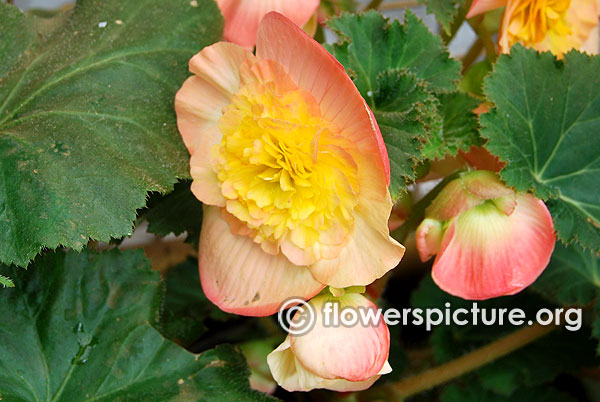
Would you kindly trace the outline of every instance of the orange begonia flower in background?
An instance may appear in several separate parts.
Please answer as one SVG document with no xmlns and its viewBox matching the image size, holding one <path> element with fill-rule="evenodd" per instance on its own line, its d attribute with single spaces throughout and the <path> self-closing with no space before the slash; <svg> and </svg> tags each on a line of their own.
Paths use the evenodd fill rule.
<svg viewBox="0 0 600 402">
<path fill-rule="evenodd" d="M 348 293 L 336 299 L 327 295 L 320 295 L 308 302 L 315 312 L 315 326 L 305 334 L 295 336 L 290 334 L 280 346 L 267 356 L 267 360 L 274 379 L 284 388 L 289 391 L 307 391 L 317 388 L 323 388 L 339 391 L 355 391 L 367 389 L 382 375 L 393 371 L 387 362 L 390 344 L 390 333 L 381 314 L 377 321 L 365 326 L 359 324 L 350 326 L 343 325 L 340 320 L 341 312 L 347 308 L 360 309 L 366 310 L 373 309 L 373 313 L 377 307 L 363 295 L 355 293 Z M 328 315 L 328 326 L 324 318 L 325 303 L 329 301 L 336 304 L 339 310 Z M 336 318 L 339 322 L 335 325 Z"/>
<path fill-rule="evenodd" d="M 301 27 L 307 26 L 307 32 L 314 34 L 316 27 L 316 12 L 321 0 L 216 0 L 219 8 L 223 14 L 225 22 L 224 35 L 225 40 L 239 45 L 247 49 L 252 50 L 256 43 L 256 37 L 260 21 L 268 12 L 275 11 L 285 16 Z"/>
<path fill-rule="evenodd" d="M 599 54 L 599 39 L 598 35 L 599 13 L 598 0 L 474 0 L 467 16 L 468 18 L 499 7 L 506 6 L 499 33 L 499 48 L 502 53 L 508 53 L 511 47 L 516 43 L 542 51 L 549 51 L 560 57 L 565 53 L 572 49 L 588 52 L 590 54 Z"/>
<path fill-rule="evenodd" d="M 465 299 L 480 300 L 517 293 L 533 283 L 548 265 L 556 241 L 552 219 L 544 203 L 530 194 L 520 194 L 505 186 L 493 172 L 480 170 L 468 173 L 449 183 L 438 195 L 426 210 L 426 218 L 417 229 L 416 242 L 420 257 L 424 262 L 437 254 L 432 270 L 432 276 L 437 285 L 446 292 Z"/>
<path fill-rule="evenodd" d="M 320 45 L 284 16 L 273 11 L 264 18 L 258 30 L 256 56 L 235 44 L 220 42 L 206 48 L 191 59 L 190 68 L 194 75 L 188 78 L 176 96 L 175 105 L 179 130 L 191 155 L 192 191 L 206 206 L 199 248 L 200 278 L 207 297 L 225 311 L 246 315 L 261 316 L 273 314 L 285 299 L 293 296 L 308 299 L 328 285 L 339 288 L 370 283 L 397 265 L 405 248 L 390 237 L 387 222 L 393 205 L 389 192 L 389 163 L 383 139 L 372 113 L 341 65 Z"/>
</svg>

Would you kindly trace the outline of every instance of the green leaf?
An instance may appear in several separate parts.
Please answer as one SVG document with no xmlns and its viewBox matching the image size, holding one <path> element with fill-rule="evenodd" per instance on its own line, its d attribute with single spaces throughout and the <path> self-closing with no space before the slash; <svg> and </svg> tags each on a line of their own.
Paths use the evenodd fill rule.
<svg viewBox="0 0 600 402">
<path fill-rule="evenodd" d="M 386 20 L 382 15 L 374 11 L 358 15 L 345 14 L 327 23 L 338 35 L 340 41 L 329 48 L 333 55 L 342 63 L 374 113 L 387 147 L 390 161 L 391 175 L 390 192 L 395 200 L 406 190 L 406 185 L 415 180 L 415 169 L 424 158 L 421 151 L 429 136 L 441 130 L 442 119 L 437 110 L 437 100 L 434 95 L 453 91 L 460 76 L 460 63 L 450 58 L 439 37 L 433 35 L 413 13 L 407 10 L 403 22 Z"/>
<path fill-rule="evenodd" d="M 451 94 L 445 94 L 440 96 L 440 112 L 443 117 L 443 125 L 442 130 L 434 134 L 424 148 L 422 153 L 429 159 L 442 159 L 447 155 L 455 156 L 459 150 L 468 151 L 471 146 L 479 146 L 483 144 L 479 132 L 479 128 L 477 116 L 472 111 L 481 103 L 476 99 L 464 93 L 456 92 Z"/>
<path fill-rule="evenodd" d="M 4 287 L 14 287 L 14 282 L 9 278 L 2 275 L 0 275 L 0 285 L 2 285 Z"/>
<path fill-rule="evenodd" d="M 600 192 L 595 190 L 600 188 L 600 136 L 594 134 L 600 131 L 600 56 L 591 56 L 573 51 L 565 55 L 564 61 L 559 61 L 549 53 L 540 53 L 515 45 L 509 55 L 501 55 L 492 74 L 485 80 L 485 92 L 488 98 L 495 106 L 490 112 L 480 116 L 483 125 L 482 136 L 489 138 L 486 148 L 508 163 L 501 174 L 507 184 L 521 191 L 533 191 L 537 197 L 546 200 L 553 217 L 559 238 L 566 243 L 577 241 L 584 247 L 600 254 Z"/>
<path fill-rule="evenodd" d="M 474 95 L 480 97 L 484 97 L 483 90 L 483 85 L 485 77 L 492 71 L 493 65 L 487 60 L 485 60 L 480 62 L 473 64 L 469 69 L 464 75 L 459 85 L 460 90 Z"/>
<path fill-rule="evenodd" d="M 600 286 L 600 267 L 599 258 L 584 250 L 576 244 L 565 246 L 559 243 L 556 247 L 549 264 L 541 276 L 537 279 L 532 288 L 556 303 L 562 305 L 584 305 L 593 301 Z"/>
<path fill-rule="evenodd" d="M 188 156 L 177 131 L 173 104 L 174 94 L 188 75 L 187 64 L 190 57 L 221 37 L 222 20 L 214 0 L 187 1 L 142 0 L 134 2 L 115 0 L 81 0 L 77 4 L 60 28 L 42 29 L 39 17 L 22 15 L 16 7 L 0 4 L 0 37 L 12 39 L 0 43 L 0 261 L 25 266 L 43 247 L 54 248 L 60 245 L 80 249 L 91 239 L 109 241 L 111 237 L 119 238 L 131 232 L 136 210 L 145 205 L 147 191 L 169 192 L 177 178 L 188 176 Z"/>
<path fill-rule="evenodd" d="M 197 259 L 188 259 L 184 263 L 172 268 L 166 273 L 165 282 L 165 291 L 163 299 L 158 327 L 164 336 L 183 345 L 188 346 L 206 332 L 205 320 L 209 318 L 215 320 L 223 321 L 237 316 L 223 312 L 208 300 L 204 294 L 199 279 Z"/>
<path fill-rule="evenodd" d="M 414 15 L 410 10 L 406 10 L 403 23 L 397 20 L 389 21 L 374 10 L 360 15 L 346 14 L 328 21 L 328 25 L 339 37 L 341 41 L 331 46 L 331 51 L 350 73 L 357 87 L 370 106 L 377 106 L 373 101 L 373 95 L 377 88 L 377 75 L 389 70 L 405 69 L 415 74 L 419 78 L 428 82 L 434 92 L 450 92 L 455 90 L 457 82 L 460 78 L 460 63 L 450 57 L 440 38 L 429 31 L 425 24 Z"/>
<path fill-rule="evenodd" d="M 152 271 L 142 251 L 119 252 L 109 251 L 99 254 L 84 252 L 80 254 L 57 252 L 45 255 L 35 261 L 30 270 L 13 269 L 18 289 L 0 292 L 0 314 L 3 318 L 0 335 L 0 398 L 9 401 L 128 401 L 141 400 L 164 401 L 168 400 L 245 401 L 268 400 L 265 396 L 249 389 L 245 361 L 237 349 L 226 346 L 195 355 L 166 340 L 150 325 L 156 316 L 161 284 L 157 272 Z"/>
<path fill-rule="evenodd" d="M 520 402 L 524 401 L 531 402 L 574 402 L 577 400 L 572 397 L 559 391 L 553 387 L 544 387 L 524 388 L 519 390 L 519 394 L 511 397 L 498 395 L 486 390 L 480 385 L 472 381 L 465 386 L 458 386 L 453 384 L 446 387 L 441 397 L 441 402 Z"/>
<path fill-rule="evenodd" d="M 459 7 L 463 1 L 455 0 L 419 0 L 420 3 L 426 6 L 427 13 L 434 14 L 436 20 L 444 30 L 446 34 L 450 34 L 452 24 L 458 15 L 459 11 Z"/>
<path fill-rule="evenodd" d="M 192 193 L 190 189 L 191 184 L 191 180 L 185 180 L 175 184 L 173 191 L 165 196 L 158 193 L 151 194 L 147 203 L 147 208 L 140 212 L 140 218 L 148 220 L 148 232 L 156 234 L 160 236 L 165 236 L 172 233 L 178 235 L 187 232 L 186 242 L 190 243 L 197 246 L 201 229 L 203 212 L 202 204 Z"/>
<path fill-rule="evenodd" d="M 425 133 L 441 130 L 441 120 L 437 113 L 437 100 L 427 89 L 425 84 L 412 73 L 396 70 L 390 70 L 378 75 L 378 90 L 373 96 L 379 107 L 373 110 L 387 148 L 390 164 L 391 179 L 390 184 L 390 192 L 395 201 L 406 191 L 406 186 L 416 179 L 416 170 L 419 163 L 423 159 L 421 150 L 426 139 Z"/>
</svg>

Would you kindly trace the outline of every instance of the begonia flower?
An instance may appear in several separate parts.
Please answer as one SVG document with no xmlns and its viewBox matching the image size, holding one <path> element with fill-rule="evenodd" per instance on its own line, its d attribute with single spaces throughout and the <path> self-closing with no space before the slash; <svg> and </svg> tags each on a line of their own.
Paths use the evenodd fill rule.
<svg viewBox="0 0 600 402">
<path fill-rule="evenodd" d="M 355 391 L 367 389 L 382 375 L 392 371 L 387 359 L 389 354 L 390 334 L 382 315 L 376 320 L 369 321 L 369 326 L 358 323 L 354 325 L 344 325 L 341 319 L 344 309 L 353 309 L 360 315 L 359 309 L 376 311 L 377 307 L 363 295 L 356 293 L 347 293 L 337 298 L 327 295 L 320 295 L 309 301 L 315 312 L 314 326 L 307 333 L 299 335 L 290 334 L 280 346 L 267 356 L 267 361 L 273 376 L 280 386 L 289 391 L 307 391 L 317 388 L 324 388 L 337 391 Z M 327 301 L 337 305 L 337 311 L 332 307 L 327 311 L 326 306 Z M 328 318 L 323 316 L 328 311 Z"/>
<path fill-rule="evenodd" d="M 549 51 L 560 57 L 565 53 L 572 49 L 588 52 L 590 54 L 597 54 L 599 50 L 599 42 L 598 33 L 599 15 L 598 0 L 474 0 L 468 13 L 467 19 L 490 10 L 506 6 L 499 31 L 499 48 L 502 53 L 509 53 L 511 47 L 516 43 L 542 51 Z"/>
<path fill-rule="evenodd" d="M 369 284 L 397 265 L 405 248 L 390 237 L 387 224 L 393 204 L 389 192 L 389 162 L 382 136 L 372 113 L 342 66 L 320 45 L 284 16 L 273 12 L 266 15 L 258 30 L 256 55 L 234 44 L 221 42 L 208 46 L 190 60 L 190 70 L 195 74 L 186 80 L 175 99 L 178 128 L 191 157 L 192 193 L 205 204 L 199 251 L 200 276 L 205 295 L 225 312 L 263 317 L 275 313 L 282 302 L 290 297 L 311 298 L 327 285 L 340 288 Z"/>
<path fill-rule="evenodd" d="M 249 50 L 253 49 L 255 45 L 259 23 L 266 14 L 273 11 L 277 12 L 288 18 L 300 27 L 305 27 L 306 31 L 313 35 L 317 25 L 317 17 L 316 12 L 320 4 L 320 0 L 216 0 L 219 8 L 225 20 L 224 35 L 225 40 L 239 45 Z"/>
<path fill-rule="evenodd" d="M 466 299 L 480 300 L 517 293 L 533 283 L 548 265 L 555 243 L 555 236 L 552 219 L 544 203 L 530 194 L 518 193 L 504 185 L 495 173 L 488 171 L 473 171 L 450 182 L 438 195 L 426 210 L 425 218 L 417 229 L 416 238 L 417 249 L 423 262 L 437 254 L 433 264 L 432 276 L 436 284 L 447 293 Z"/>
</svg>

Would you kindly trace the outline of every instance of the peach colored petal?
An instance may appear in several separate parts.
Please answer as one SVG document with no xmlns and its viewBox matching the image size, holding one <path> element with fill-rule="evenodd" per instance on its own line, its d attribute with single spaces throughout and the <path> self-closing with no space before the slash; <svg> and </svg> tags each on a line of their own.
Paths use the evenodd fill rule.
<svg viewBox="0 0 600 402">
<path fill-rule="evenodd" d="M 260 21 L 269 12 L 275 11 L 282 14 L 294 22 L 297 26 L 304 26 L 311 18 L 319 5 L 320 0 L 216 0 L 225 20 L 225 25 L 224 36 L 226 40 L 237 44 L 251 50 L 254 46 L 256 42 L 256 36 Z"/>
<path fill-rule="evenodd" d="M 222 136 L 216 124 L 221 116 L 223 107 L 229 104 L 231 98 L 238 88 L 240 80 L 238 67 L 246 61 L 255 58 L 252 54 L 236 45 L 220 42 L 205 48 L 190 60 L 190 69 L 195 75 L 187 79 L 175 96 L 175 106 L 178 127 L 185 145 L 192 156 L 190 161 L 191 173 L 193 179 L 192 190 L 196 197 L 205 203 L 212 205 L 223 206 L 225 201 L 221 193 L 218 180 L 211 163 L 211 150 L 214 145 L 220 143 Z"/>
<path fill-rule="evenodd" d="M 508 0 L 474 0 L 472 3 L 470 8 L 466 16 L 467 19 L 471 18 L 477 15 L 505 6 Z"/>
<path fill-rule="evenodd" d="M 531 195 L 517 195 L 517 205 L 512 214 L 508 216 L 497 210 L 494 205 L 489 205 L 486 211 L 475 208 L 452 220 L 443 238 L 441 248 L 434 263 L 432 273 L 433 278 L 440 288 L 453 295 L 468 299 L 481 300 L 499 296 L 517 293 L 534 282 L 547 266 L 555 244 L 555 236 L 552 219 L 544 203 Z"/>
<path fill-rule="evenodd" d="M 336 259 L 318 261 L 309 268 L 318 281 L 334 287 L 342 288 L 352 286 L 368 285 L 396 266 L 403 256 L 405 248 L 389 236 L 386 222 L 383 220 L 382 230 L 378 230 L 368 223 L 362 215 L 356 215 L 355 220 L 355 229 L 352 238 Z"/>
<path fill-rule="evenodd" d="M 331 379 L 341 378 L 351 381 L 364 381 L 378 374 L 385 364 L 389 351 L 390 334 L 382 315 L 377 316 L 373 315 L 373 319 L 367 327 L 360 324 L 349 326 L 342 325 L 341 320 L 337 326 L 331 320 L 328 324 L 324 319 L 326 302 L 331 301 L 337 305 L 338 313 L 329 314 L 329 318 L 343 316 L 344 309 L 353 309 L 356 314 L 365 314 L 369 311 L 374 314 L 378 312 L 377 307 L 363 295 L 356 293 L 344 294 L 338 301 L 327 296 L 320 296 L 310 301 L 316 311 L 316 319 L 314 327 L 308 333 L 298 336 L 290 335 L 290 342 L 293 353 L 302 366 L 315 375 L 322 378 Z"/>
<path fill-rule="evenodd" d="M 341 129 L 342 135 L 356 145 L 357 152 L 351 153 L 359 168 L 358 172 L 361 189 L 370 188 L 369 193 L 376 193 L 380 199 L 386 195 L 389 178 L 389 161 L 381 133 L 372 113 L 340 63 L 320 45 L 296 26 L 279 14 L 270 12 L 263 20 L 258 30 L 256 54 L 259 58 L 272 59 L 281 64 L 298 87 L 312 94 L 321 108 L 322 115 Z"/>
<path fill-rule="evenodd" d="M 273 256 L 264 252 L 260 246 L 247 237 L 232 234 L 227 223 L 222 219 L 220 208 L 205 206 L 199 249 L 199 264 L 202 286 L 207 298 L 225 311 L 241 315 L 256 316 L 266 316 L 275 313 L 284 300 L 291 297 L 299 297 L 308 299 L 322 290 L 324 286 L 313 278 L 308 268 L 293 265 L 282 255 Z"/>
<path fill-rule="evenodd" d="M 306 369 L 302 365 L 295 357 L 291 348 L 289 335 L 281 345 L 267 356 L 267 361 L 274 379 L 285 389 L 289 391 L 309 391 L 313 389 L 322 388 L 342 392 L 360 391 L 368 388 L 383 374 L 388 374 L 391 370 L 387 361 L 386 361 L 380 373 L 366 380 L 357 382 L 350 381 L 343 379 L 325 379 L 317 376 Z"/>
<path fill-rule="evenodd" d="M 441 222 L 433 219 L 424 219 L 418 227 L 416 231 L 416 245 L 421 261 L 425 262 L 438 253 L 441 244 L 443 232 Z"/>
</svg>

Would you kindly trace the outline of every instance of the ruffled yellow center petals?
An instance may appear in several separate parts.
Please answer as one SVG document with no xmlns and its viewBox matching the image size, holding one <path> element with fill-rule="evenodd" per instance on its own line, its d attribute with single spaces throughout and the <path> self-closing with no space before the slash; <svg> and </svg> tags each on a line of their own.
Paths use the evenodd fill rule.
<svg viewBox="0 0 600 402">
<path fill-rule="evenodd" d="M 509 31 L 512 36 L 512 40 L 511 45 L 517 42 L 532 44 L 538 43 L 545 39 L 549 32 L 557 36 L 565 37 L 571 34 L 571 30 L 570 25 L 567 20 L 567 12 L 571 4 L 571 0 L 530 0 L 520 2 L 511 17 L 509 24 Z"/>
<path fill-rule="evenodd" d="M 353 231 L 353 210 L 358 202 L 357 166 L 347 150 L 352 145 L 342 138 L 337 127 L 322 118 L 318 104 L 308 92 L 298 89 L 273 61 L 261 61 L 242 74 L 242 86 L 225 109 L 218 125 L 223 135 L 222 142 L 213 148 L 213 159 L 222 194 L 226 200 L 226 211 L 243 225 L 234 230 L 251 236 L 268 252 L 274 254 L 280 250 L 296 265 L 308 265 L 323 258 L 336 258 Z"/>
<path fill-rule="evenodd" d="M 526 46 L 532 47 L 539 51 L 550 51 L 560 57 L 571 49 L 583 50 L 597 54 L 597 49 L 587 48 L 590 37 L 594 35 L 594 29 L 598 24 L 598 13 L 596 0 L 510 0 L 505 16 L 506 35 L 505 39 L 500 39 L 501 51 L 508 52 L 511 46 L 518 42 Z"/>
</svg>

